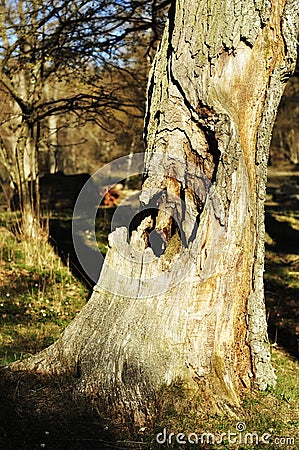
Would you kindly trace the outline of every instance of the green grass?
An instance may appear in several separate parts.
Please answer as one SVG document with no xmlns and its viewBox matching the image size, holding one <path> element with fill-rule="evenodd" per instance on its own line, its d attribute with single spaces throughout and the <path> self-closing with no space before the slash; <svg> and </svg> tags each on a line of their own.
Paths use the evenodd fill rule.
<svg viewBox="0 0 299 450">
<path fill-rule="evenodd" d="M 71 319 L 79 312 L 88 299 L 88 291 L 71 273 L 69 268 L 65 266 L 55 254 L 51 246 L 46 242 L 40 243 L 39 248 L 28 250 L 29 244 L 19 241 L 5 228 L 1 226 L 0 231 L 0 342 L 0 365 L 4 365 L 19 358 L 38 351 L 52 343 Z"/>
</svg>

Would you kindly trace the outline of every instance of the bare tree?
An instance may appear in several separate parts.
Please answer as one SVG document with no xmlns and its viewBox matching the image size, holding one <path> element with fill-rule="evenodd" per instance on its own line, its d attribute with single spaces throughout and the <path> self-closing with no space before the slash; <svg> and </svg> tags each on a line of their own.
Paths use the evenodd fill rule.
<svg viewBox="0 0 299 450">
<path fill-rule="evenodd" d="M 165 6 L 168 2 L 155 2 L 152 10 L 146 1 L 117 0 L 108 3 L 104 1 L 94 2 L 86 0 L 74 1 L 55 0 L 49 1 L 39 0 L 19 1 L 2 0 L 0 7 L 0 82 L 2 89 L 9 98 L 10 105 L 5 112 L 2 124 L 6 138 L 1 143 L 2 164 L 15 169 L 10 173 L 19 195 L 23 223 L 21 228 L 27 237 L 38 235 L 38 152 L 40 144 L 40 137 L 46 133 L 41 130 L 46 120 L 50 120 L 49 132 L 53 137 L 53 117 L 71 112 L 76 116 L 87 115 L 86 120 L 91 118 L 104 128 L 115 110 L 132 108 L 132 102 L 121 90 L 115 91 L 106 84 L 100 83 L 104 65 L 108 62 L 116 64 L 126 52 L 130 40 L 129 36 L 152 29 L 158 30 L 159 24 L 155 18 L 159 10 Z M 73 92 L 64 91 L 62 95 L 54 96 L 52 88 L 59 82 L 67 82 L 75 79 L 81 81 L 80 90 Z M 6 164 L 10 159 L 14 164 Z M 36 195 L 31 195 L 34 187 Z"/>
<path fill-rule="evenodd" d="M 14 369 L 32 369 L 40 372 L 77 374 L 76 387 L 80 393 L 96 396 L 110 414 L 116 414 L 140 424 L 152 418 L 161 386 L 181 380 L 192 392 L 199 386 L 199 392 L 213 411 L 240 405 L 241 393 L 254 386 L 262 390 L 275 385 L 275 375 L 271 365 L 263 292 L 264 244 L 264 206 L 268 153 L 272 127 L 280 98 L 296 62 L 298 27 L 298 0 L 258 2 L 250 0 L 204 2 L 200 0 L 176 0 L 172 5 L 167 26 L 150 76 L 145 131 L 147 145 L 145 177 L 140 198 L 144 208 L 129 231 L 124 227 L 116 229 L 109 237 L 110 246 L 100 277 L 89 302 L 53 345 L 26 361 L 14 364 Z"/>
</svg>

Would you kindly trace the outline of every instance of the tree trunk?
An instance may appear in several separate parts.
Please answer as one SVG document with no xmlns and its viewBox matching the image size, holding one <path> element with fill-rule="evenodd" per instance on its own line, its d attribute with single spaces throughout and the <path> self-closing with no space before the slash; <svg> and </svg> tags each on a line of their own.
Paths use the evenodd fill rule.
<svg viewBox="0 0 299 450">
<path fill-rule="evenodd" d="M 15 182 L 17 190 L 17 204 L 20 208 L 21 214 L 20 232 L 25 239 L 39 239 L 39 235 L 41 231 L 39 220 L 39 194 L 38 171 L 38 137 L 36 131 L 38 125 L 33 125 L 31 116 L 32 110 L 32 105 L 36 100 L 34 93 L 34 89 L 36 78 L 36 68 L 31 68 L 30 76 L 23 69 L 17 74 L 18 86 L 18 95 L 15 93 L 12 94 L 13 99 L 19 99 L 14 106 L 16 110 L 15 139 L 11 139 L 15 162 L 13 173 L 10 172 L 11 179 Z"/>
<path fill-rule="evenodd" d="M 280 164 L 284 162 L 290 162 L 293 164 L 299 164 L 299 131 L 297 121 L 298 123 L 299 106 L 298 102 L 299 94 L 299 60 L 298 57 L 294 76 L 290 80 L 285 91 L 279 108 L 274 127 L 270 151 L 271 163 L 276 164 Z"/>
<path fill-rule="evenodd" d="M 37 176 L 38 168 L 37 170 L 38 159 L 31 127 L 27 120 L 23 120 L 20 128 L 21 130 L 16 145 L 17 183 L 20 211 L 21 211 L 21 232 L 25 239 L 38 239 L 41 231 L 39 220 L 39 188 Z"/>
<path fill-rule="evenodd" d="M 58 120 L 57 116 L 53 114 L 48 116 L 47 121 L 48 119 L 48 134 L 47 145 L 48 149 L 47 168 L 49 173 L 53 174 L 57 172 L 57 160 L 58 138 Z M 55 83 L 51 88 L 49 83 L 45 83 L 44 88 L 44 93 L 47 101 L 51 101 L 52 98 L 54 102 L 57 99 Z"/>
<path fill-rule="evenodd" d="M 191 388 L 200 385 L 202 394 L 215 408 L 240 405 L 240 392 L 253 385 L 261 389 L 275 385 L 275 375 L 271 365 L 263 292 L 264 248 L 264 205 L 268 152 L 273 122 L 286 80 L 293 69 L 296 58 L 296 41 L 298 30 L 298 1 L 278 1 L 257 2 L 250 0 L 204 2 L 199 0 L 179 0 L 174 2 L 158 53 L 155 59 L 148 88 L 148 105 L 145 123 L 146 153 L 145 179 L 140 199 L 143 205 L 143 214 L 130 231 L 123 227 L 115 230 L 110 236 L 110 246 L 99 281 L 89 302 L 54 345 L 23 363 L 16 363 L 14 367 L 57 373 L 70 371 L 78 375 L 78 391 L 90 394 L 98 394 L 106 408 L 123 416 L 128 415 L 141 425 L 153 412 L 157 393 L 162 386 L 180 379 Z"/>
</svg>

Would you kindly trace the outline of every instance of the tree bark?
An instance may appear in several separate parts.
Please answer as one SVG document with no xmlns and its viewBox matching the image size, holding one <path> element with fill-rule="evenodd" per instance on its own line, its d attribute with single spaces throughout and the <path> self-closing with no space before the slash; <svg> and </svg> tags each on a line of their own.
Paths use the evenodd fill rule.
<svg viewBox="0 0 299 450">
<path fill-rule="evenodd" d="M 275 375 L 271 365 L 263 291 L 264 249 L 264 206 L 268 152 L 272 128 L 281 95 L 296 60 L 296 40 L 298 32 L 298 1 L 274 0 L 263 2 L 248 0 L 207 2 L 188 0 L 179 0 L 173 3 L 161 44 L 153 65 L 148 88 L 148 107 L 145 121 L 146 157 L 145 176 L 141 196 L 144 215 L 130 233 L 126 228 L 116 229 L 109 237 L 110 246 L 99 281 L 89 302 L 54 345 L 23 363 L 16 363 L 14 367 L 57 373 L 69 371 L 78 375 L 77 387 L 80 392 L 98 395 L 106 409 L 141 424 L 154 413 L 156 395 L 162 386 L 180 379 L 190 387 L 200 386 L 202 394 L 215 409 L 240 405 L 241 391 L 254 385 L 261 389 L 275 385 Z M 158 244 L 158 249 L 153 243 L 154 236 Z"/>
</svg>

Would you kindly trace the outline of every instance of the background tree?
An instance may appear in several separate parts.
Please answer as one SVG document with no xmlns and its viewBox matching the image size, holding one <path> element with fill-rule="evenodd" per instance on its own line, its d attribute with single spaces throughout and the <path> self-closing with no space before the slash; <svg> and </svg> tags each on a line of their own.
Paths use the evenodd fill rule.
<svg viewBox="0 0 299 450">
<path fill-rule="evenodd" d="M 111 105 L 114 98 L 113 108 L 103 102 L 102 106 L 97 110 L 81 111 L 75 114 L 71 111 L 57 116 L 51 116 L 51 121 L 55 117 L 57 132 L 54 137 L 56 142 L 51 144 L 51 148 L 55 150 L 56 168 L 66 173 L 83 172 L 93 173 L 102 164 L 129 153 L 143 150 L 143 122 L 145 107 L 145 96 L 149 65 L 145 57 L 146 41 L 140 43 L 138 47 L 134 49 L 134 54 L 130 54 L 129 47 L 122 59 L 121 68 L 112 62 L 107 62 L 97 73 L 92 86 L 87 74 L 86 80 L 71 80 L 67 83 L 57 83 L 56 93 L 73 90 L 74 94 L 101 87 L 110 93 Z M 45 140 L 40 170 L 45 170 L 49 156 L 49 149 L 47 140 Z"/>
<path fill-rule="evenodd" d="M 213 2 L 178 0 L 172 4 L 168 23 L 150 76 L 145 131 L 147 149 L 144 181 L 140 198 L 144 206 L 143 213 L 130 231 L 123 226 L 110 235 L 110 246 L 99 281 L 89 302 L 53 345 L 36 356 L 14 365 L 14 369 L 32 369 L 40 372 L 76 374 L 78 392 L 97 397 L 108 412 L 141 424 L 153 417 L 161 386 L 180 380 L 193 391 L 198 386 L 202 402 L 206 401 L 212 411 L 240 406 L 241 393 L 253 386 L 264 389 L 275 384 L 275 375 L 271 365 L 263 293 L 264 245 L 264 201 L 268 154 L 272 128 L 280 98 L 296 62 L 298 27 L 298 0 L 261 2 L 249 1 Z M 152 244 L 154 236 L 163 236 L 160 253 Z"/>
<path fill-rule="evenodd" d="M 39 173 L 38 154 L 42 139 L 46 139 L 51 147 L 55 146 L 54 118 L 67 112 L 83 120 L 93 120 L 101 126 L 106 127 L 115 110 L 125 110 L 132 107 L 132 100 L 128 98 L 123 90 L 116 90 L 101 82 L 103 78 L 103 68 L 107 61 L 124 70 L 126 55 L 130 35 L 152 29 L 156 34 L 159 27 L 156 13 L 168 2 L 154 2 L 152 8 L 149 2 L 121 1 L 117 0 L 108 4 L 104 1 L 94 2 L 85 0 L 75 1 L 51 1 L 37 0 L 13 2 L 9 0 L 2 0 L 0 12 L 1 37 L 0 46 L 0 81 L 4 94 L 8 99 L 8 106 L 4 113 L 2 124 L 6 138 L 1 141 L 2 162 L 9 170 L 10 176 L 17 189 L 22 215 L 22 229 L 27 237 L 38 235 L 38 177 Z M 59 82 L 75 85 L 74 78 L 78 81 L 75 90 L 61 92 L 56 89 Z M 44 136 L 48 127 L 48 137 Z"/>
<path fill-rule="evenodd" d="M 299 94 L 299 60 L 297 60 L 297 66 L 293 77 L 289 80 L 280 105 L 273 132 L 272 143 L 270 151 L 270 158 L 271 164 L 281 165 L 283 163 L 288 163 L 299 164 L 299 131 L 298 126 L 299 120 L 299 108 L 298 104 Z"/>
</svg>

